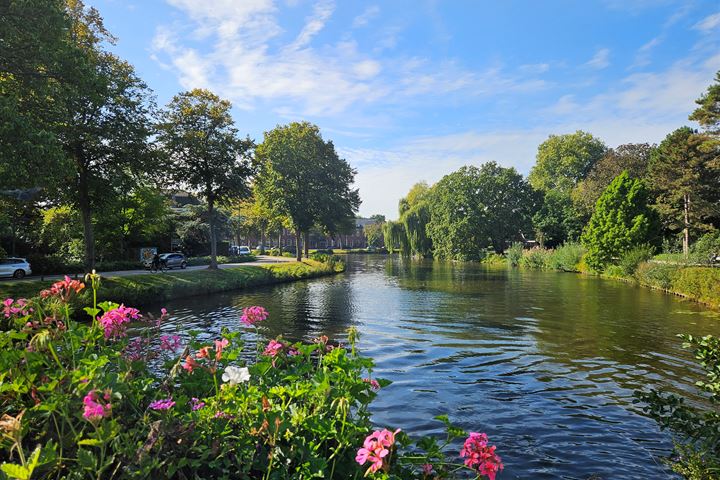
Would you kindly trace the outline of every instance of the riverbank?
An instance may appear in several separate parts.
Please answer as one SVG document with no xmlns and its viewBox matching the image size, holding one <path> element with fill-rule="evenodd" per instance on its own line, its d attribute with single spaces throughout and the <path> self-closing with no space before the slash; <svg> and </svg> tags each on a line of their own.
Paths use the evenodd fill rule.
<svg viewBox="0 0 720 480">
<path fill-rule="evenodd" d="M 133 275 L 122 277 L 103 278 L 97 296 L 103 299 L 135 306 L 181 298 L 288 282 L 334 274 L 344 270 L 344 264 L 323 263 L 311 260 L 304 260 L 300 262 L 289 262 L 280 264 L 249 266 L 241 266 L 213 271 L 209 270 L 200 270 L 180 272 L 170 272 L 148 275 Z M 40 291 L 49 287 L 53 281 L 37 281 L 0 283 L 0 298 L 28 298 L 37 295 Z M 88 299 L 83 297 L 90 294 L 88 289 L 80 296 L 79 301 L 86 304 Z"/>
</svg>

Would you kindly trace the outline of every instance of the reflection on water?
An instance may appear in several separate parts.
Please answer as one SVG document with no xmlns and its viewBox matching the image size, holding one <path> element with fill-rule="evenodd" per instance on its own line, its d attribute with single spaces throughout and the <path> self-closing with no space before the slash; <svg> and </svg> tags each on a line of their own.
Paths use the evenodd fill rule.
<svg viewBox="0 0 720 480">
<path fill-rule="evenodd" d="M 720 334 L 718 313 L 652 290 L 573 274 L 484 268 L 477 265 L 417 261 L 407 262 L 380 256 L 350 257 L 348 272 L 337 276 L 259 289 L 248 293 L 232 293 L 190 298 L 166 305 L 175 318 L 165 329 L 199 330 L 212 339 L 225 327 L 239 329 L 238 313 L 244 305 L 265 305 L 272 317 L 259 328 L 261 336 L 308 340 L 323 333 L 342 342 L 347 328 L 353 324 L 361 330 L 361 350 L 377 362 L 376 374 L 395 383 L 382 390 L 372 407 L 377 424 L 401 427 L 410 434 L 439 433 L 439 425 L 431 417 L 444 413 L 467 430 L 488 432 L 507 466 L 501 478 L 587 478 L 595 473 L 602 478 L 673 478 L 657 459 L 668 452 L 671 445 L 668 435 L 659 431 L 653 421 L 640 416 L 632 404 L 632 391 L 651 385 L 670 391 L 691 391 L 698 372 L 676 337 L 676 333 Z M 245 338 L 254 341 L 251 330 Z"/>
</svg>

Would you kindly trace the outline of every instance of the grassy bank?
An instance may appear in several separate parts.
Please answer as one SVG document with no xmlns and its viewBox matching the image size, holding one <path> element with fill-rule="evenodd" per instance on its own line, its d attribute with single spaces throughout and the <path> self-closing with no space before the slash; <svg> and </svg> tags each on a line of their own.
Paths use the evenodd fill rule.
<svg viewBox="0 0 720 480">
<path fill-rule="evenodd" d="M 260 266 L 241 266 L 213 271 L 208 270 L 137 275 L 108 278 L 103 279 L 98 294 L 99 298 L 129 305 L 137 306 L 158 301 L 164 301 L 191 296 L 243 289 L 251 287 L 282 283 L 332 274 L 343 270 L 345 266 L 323 263 L 311 260 L 306 261 Z M 29 282 L 9 282 L 0 284 L 0 298 L 27 298 L 37 295 L 39 291 L 50 286 L 53 281 L 31 281 Z M 81 296 L 79 302 L 86 304 L 89 299 Z M 89 288 L 82 295 L 90 295 Z"/>
</svg>

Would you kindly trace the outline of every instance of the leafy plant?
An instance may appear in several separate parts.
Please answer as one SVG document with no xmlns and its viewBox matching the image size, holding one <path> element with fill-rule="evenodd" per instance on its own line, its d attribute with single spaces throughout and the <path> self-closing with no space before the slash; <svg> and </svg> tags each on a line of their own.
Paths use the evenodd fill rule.
<svg viewBox="0 0 720 480">
<path fill-rule="evenodd" d="M 523 244 L 519 242 L 515 242 L 506 250 L 505 255 L 507 260 L 508 266 L 515 267 L 519 266 L 523 255 Z"/>
<path fill-rule="evenodd" d="M 634 247 L 621 255 L 618 264 L 623 275 L 628 276 L 633 276 L 639 264 L 652 258 L 655 251 L 655 249 L 652 245 L 643 244 Z"/>
<path fill-rule="evenodd" d="M 567 242 L 553 251 L 549 256 L 549 266 L 550 268 L 567 272 L 578 272 L 579 270 L 578 266 L 582 259 L 585 252 L 585 250 L 581 244 L 574 242 Z"/>
</svg>

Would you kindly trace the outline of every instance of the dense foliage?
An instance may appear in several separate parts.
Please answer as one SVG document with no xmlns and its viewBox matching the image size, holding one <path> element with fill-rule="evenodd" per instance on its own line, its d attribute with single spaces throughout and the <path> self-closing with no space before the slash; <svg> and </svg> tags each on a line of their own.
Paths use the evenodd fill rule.
<svg viewBox="0 0 720 480">
<path fill-rule="evenodd" d="M 402 430 L 373 429 L 368 406 L 379 390 L 390 382 L 372 377 L 373 361 L 360 356 L 356 347 L 358 331 L 349 331 L 347 348 L 321 336 L 311 343 L 292 343 L 279 338 L 247 351 L 242 338 L 267 318 L 269 313 L 259 306 L 244 308 L 236 329 L 224 330 L 218 339 L 190 331 L 182 337 L 163 328 L 169 312 L 143 315 L 135 308 L 96 300 L 84 310 L 92 317 L 89 324 L 72 320 L 69 302 L 85 288 L 83 283 L 67 278 L 32 299 L 5 299 L 0 324 L 0 449 L 2 456 L 0 478 L 18 479 L 81 478 L 240 478 L 244 479 L 373 478 L 379 479 L 454 478 L 460 468 L 478 478 L 494 479 L 504 465 L 484 433 L 465 433 L 443 416 L 436 417 L 448 433 L 444 441 L 429 437 L 413 442 Z M 459 456 L 464 463 L 446 458 L 451 441 L 467 435 Z M 97 299 L 98 275 L 87 276 Z"/>
<path fill-rule="evenodd" d="M 587 249 L 586 261 L 589 266 L 597 271 L 601 271 L 615 258 L 619 257 L 623 252 L 641 244 L 650 243 L 656 239 L 657 231 L 657 218 L 655 212 L 648 207 L 648 192 L 641 180 L 631 178 L 626 171 L 615 178 L 599 199 L 593 214 L 582 236 L 582 243 Z"/>
</svg>

